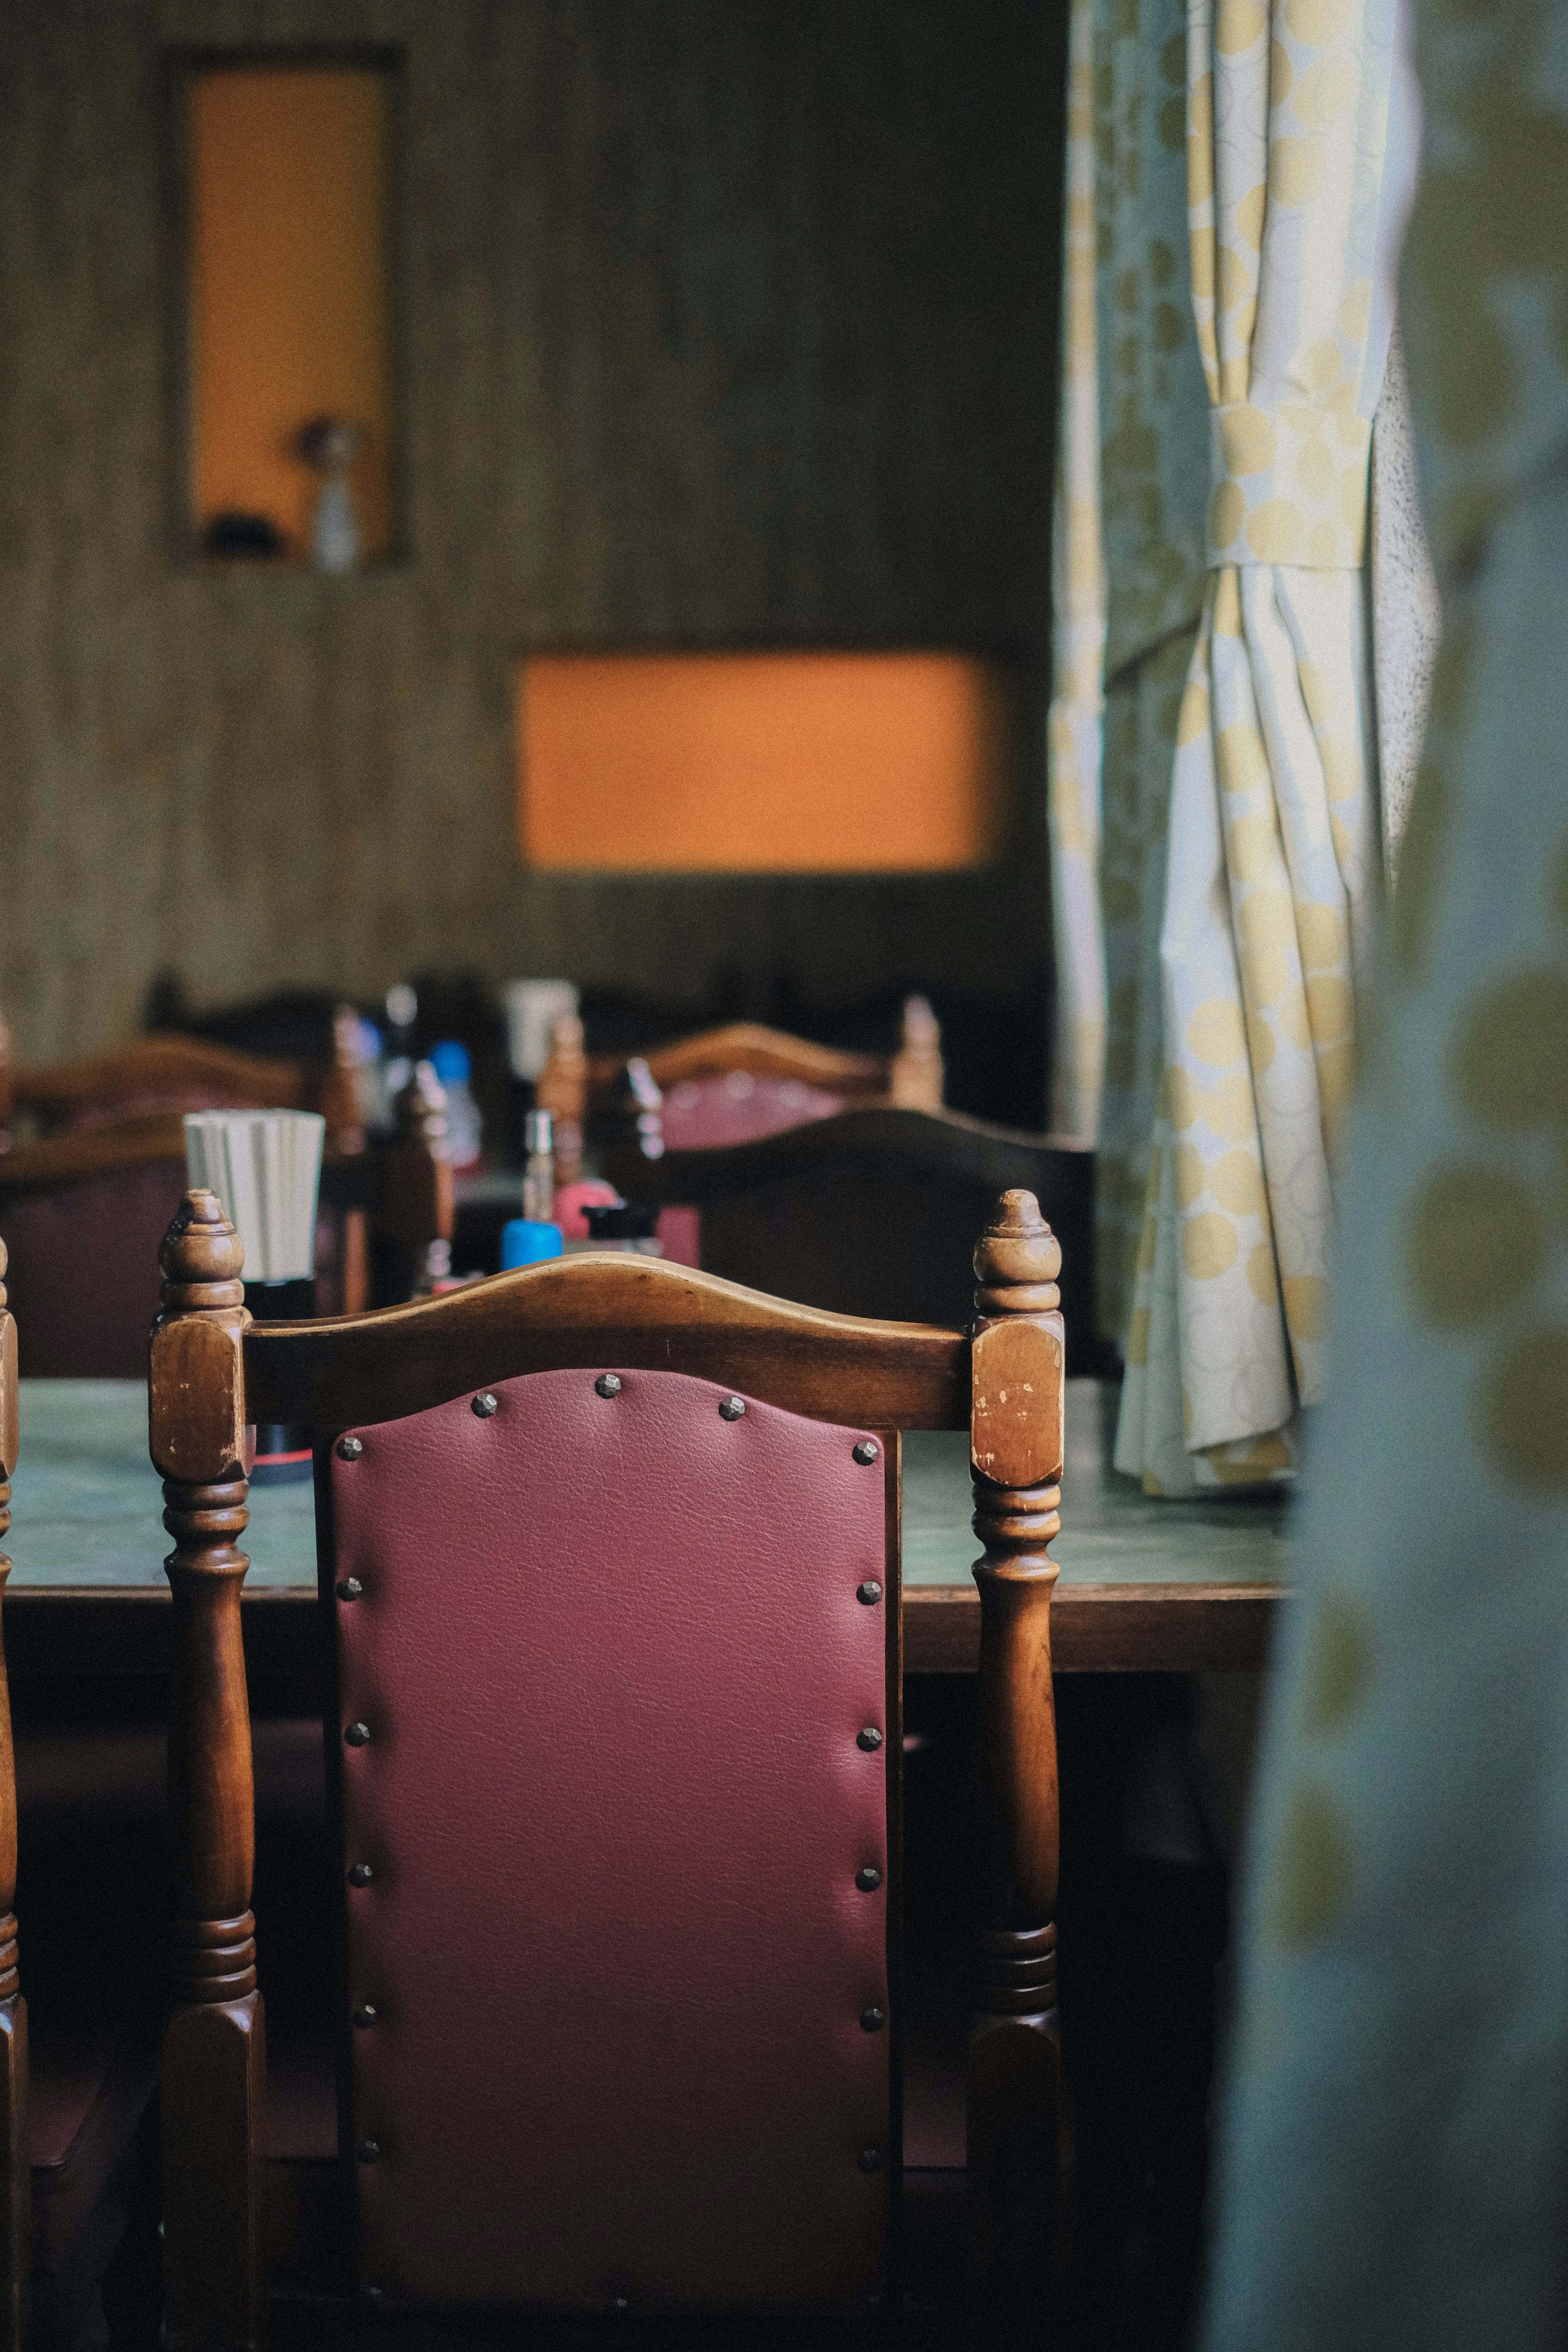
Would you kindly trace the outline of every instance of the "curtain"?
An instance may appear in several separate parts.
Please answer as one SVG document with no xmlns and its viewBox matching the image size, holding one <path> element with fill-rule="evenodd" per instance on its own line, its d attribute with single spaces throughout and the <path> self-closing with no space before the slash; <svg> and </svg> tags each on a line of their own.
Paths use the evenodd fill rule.
<svg viewBox="0 0 1568 2352">
<path fill-rule="evenodd" d="M 1330 1398 L 1312 1439 L 1292 1615 L 1277 1682 L 1258 1797 L 1208 2335 L 1211 2352 L 1558 2347 L 1567 2329 L 1563 2210 L 1568 2170 L 1568 771 L 1562 719 L 1568 646 L 1568 15 L 1557 0 L 1434 0 L 1417 18 L 1426 163 L 1402 274 L 1402 316 L 1425 508 L 1442 593 L 1444 634 L 1353 1141 Z"/>
<path fill-rule="evenodd" d="M 1187 49 L 1187 186 L 1191 287 L 1212 425 L 1205 594 L 1176 727 L 1160 958 L 1163 1052 L 1115 1462 L 1156 1493 L 1275 1478 L 1296 1467 L 1300 1409 L 1324 1396 L 1329 1259 L 1339 1133 L 1352 1079 L 1356 1001 L 1364 982 L 1382 875 L 1364 566 L 1371 435 L 1389 327 L 1373 318 L 1393 36 L 1393 0 L 1190 0 Z"/>
<path fill-rule="evenodd" d="M 1100 522 L 1099 415 L 1097 377 L 1095 178 L 1092 0 L 1074 0 L 1069 26 L 1058 438 L 1052 540 L 1053 691 L 1047 734 L 1047 804 L 1057 993 L 1049 1116 L 1053 1131 L 1093 1139 L 1099 1130 L 1105 1036 L 1106 982 L 1100 899 L 1100 795 L 1106 597 Z"/>
<path fill-rule="evenodd" d="M 1185 283 L 1185 0 L 1074 0 L 1069 52 L 1069 136 L 1058 522 L 1055 546 L 1057 674 L 1049 742 L 1049 805 L 1058 980 L 1054 1124 L 1098 1139 L 1097 1315 L 1101 1331 L 1119 1339 L 1126 1330 L 1162 1051 L 1157 945 L 1172 761 L 1184 673 L 1204 595 L 1208 427 L 1202 362 Z"/>
</svg>

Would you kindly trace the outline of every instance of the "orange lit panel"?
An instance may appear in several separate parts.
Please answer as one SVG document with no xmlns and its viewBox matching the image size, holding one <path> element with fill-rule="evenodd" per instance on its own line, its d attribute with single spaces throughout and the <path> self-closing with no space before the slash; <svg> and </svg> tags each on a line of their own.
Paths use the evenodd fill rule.
<svg viewBox="0 0 1568 2352">
<path fill-rule="evenodd" d="M 308 552 L 319 478 L 293 451 L 300 427 L 321 414 L 350 418 L 365 429 L 367 443 L 350 477 L 363 555 L 383 554 L 390 544 L 393 416 L 389 289 L 390 76 L 374 68 L 201 69 L 191 78 L 194 495 L 198 528 L 221 510 L 266 515 L 298 556 Z"/>
<path fill-rule="evenodd" d="M 923 871 L 974 866 L 994 859 L 1002 845 L 1006 728 L 1005 684 L 991 665 L 951 655 L 807 655 L 538 657 L 524 663 L 519 696 L 520 838 L 524 859 L 535 867 L 663 871 Z"/>
</svg>

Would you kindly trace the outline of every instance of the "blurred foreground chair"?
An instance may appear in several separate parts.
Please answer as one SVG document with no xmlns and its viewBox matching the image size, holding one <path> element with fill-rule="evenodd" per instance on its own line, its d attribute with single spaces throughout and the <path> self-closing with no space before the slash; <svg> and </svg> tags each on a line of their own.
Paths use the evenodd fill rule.
<svg viewBox="0 0 1568 2352">
<path fill-rule="evenodd" d="M 700 1220 L 696 1254 L 705 1272 L 839 1313 L 961 1326 L 969 1317 L 964 1251 L 1000 1191 L 1021 1188 L 1035 1194 L 1063 1250 L 1062 1289 L 1070 1375 L 1102 1373 L 1108 1353 L 1095 1339 L 1093 1288 L 1094 1153 L 1071 1139 L 1027 1134 L 945 1111 L 876 1107 L 845 1111 L 748 1144 L 702 1150 L 669 1150 L 651 1160 L 633 1146 L 606 1155 L 605 1172 L 626 1196 L 663 1208 L 695 1207 Z"/>
<path fill-rule="evenodd" d="M 448 1297 L 339 1323 L 252 1325 L 242 1306 L 242 1250 L 211 1192 L 192 1192 L 163 1244 L 163 1308 L 152 1338 L 152 1457 L 165 1482 L 176 1643 L 169 1758 L 178 1897 L 176 2002 L 162 2072 L 168 2342 L 250 2347 L 265 2326 L 262 2180 L 267 2072 L 252 1902 L 251 1759 L 240 1630 L 246 1424 L 285 1418 L 314 1426 L 323 1626 L 333 1690 L 324 1724 L 343 1958 L 321 1959 L 341 1994 L 336 2048 L 355 2291 L 376 2307 L 542 2307 L 583 2315 L 866 2309 L 897 2294 L 900 2179 L 901 1627 L 899 1539 L 902 1428 L 967 1428 L 981 1542 L 979 1937 L 967 2095 L 975 2340 L 1000 2347 L 1044 2340 L 1058 2235 L 1058 2042 L 1055 1992 L 1057 1802 L 1048 1615 L 1060 1475 L 1063 1346 L 1056 1243 L 1026 1193 L 1005 1198 L 977 1247 L 974 1332 L 841 1318 L 647 1259 L 590 1255 L 515 1272 Z"/>
<path fill-rule="evenodd" d="M 157 1307 L 156 1250 L 187 1182 L 182 1111 L 165 1109 L 89 1126 L 0 1153 L 0 1215 L 16 1253 L 28 1375 L 53 1377 L 144 1378 L 148 1328 Z M 432 1246 L 448 1244 L 453 1225 L 451 1174 L 444 1160 L 438 1089 L 416 1076 L 399 1105 L 397 1131 L 388 1142 L 347 1151 L 329 1150 L 322 1167 L 320 1234 L 329 1238 L 330 1262 L 322 1266 L 323 1286 L 352 1306 L 409 1295 L 428 1269 Z"/>
<path fill-rule="evenodd" d="M 66 2352 L 66 2347 L 102 2342 L 102 2278 L 130 2212 L 142 2123 L 155 2084 L 161 1986 L 158 1864 L 114 1823 L 99 1817 L 91 1790 L 61 1811 L 47 1801 L 22 1821 L 20 1908 L 26 1924 L 26 1997 L 17 1962 L 18 1813 L 8 1683 L 0 1652 L 0 2346 L 4 2352 Z M 10 1526 L 10 1483 L 17 1460 L 16 1327 L 6 1307 L 7 1248 L 0 1241 L 0 1540 Z M 12 1563 L 0 1553 L 0 1592 Z"/>
</svg>

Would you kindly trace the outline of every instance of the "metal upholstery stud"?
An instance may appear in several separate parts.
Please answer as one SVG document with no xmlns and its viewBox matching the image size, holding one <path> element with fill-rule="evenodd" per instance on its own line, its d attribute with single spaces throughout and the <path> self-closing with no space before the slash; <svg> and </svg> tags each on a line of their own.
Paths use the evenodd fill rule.
<svg viewBox="0 0 1568 2352">
<path fill-rule="evenodd" d="M 380 2013 L 376 2005 L 371 2002 L 362 2002 L 354 2007 L 352 2013 L 352 2022 L 356 2029 L 364 2030 L 371 2028 L 379 2022 Z"/>
<path fill-rule="evenodd" d="M 609 1399 L 620 1394 L 622 1384 L 620 1379 L 613 1373 L 603 1373 L 595 1381 L 595 1391 L 601 1398 Z"/>
<path fill-rule="evenodd" d="M 721 1402 L 719 1408 L 721 1417 L 727 1422 L 733 1422 L 744 1416 L 746 1410 L 745 1401 L 737 1396 L 730 1396 Z"/>
<path fill-rule="evenodd" d="M 868 1607 L 876 1605 L 882 1599 L 882 1585 L 875 1580 L 868 1580 L 858 1586 L 856 1597 L 861 1604 Z"/>
<path fill-rule="evenodd" d="M 856 1463 L 863 1466 L 868 1466 L 876 1463 L 879 1456 L 879 1446 L 876 1441 L 868 1439 L 858 1442 L 852 1449 L 852 1457 Z"/>
<path fill-rule="evenodd" d="M 351 1575 L 339 1580 L 335 1586 L 336 1596 L 342 1602 L 353 1602 L 363 1596 L 363 1588 L 361 1580 Z"/>
<path fill-rule="evenodd" d="M 381 2159 L 383 2152 L 380 2143 L 373 2138 L 366 2138 L 359 2143 L 355 2150 L 358 2160 L 363 2163 L 374 2163 Z"/>
<path fill-rule="evenodd" d="M 336 1449 L 339 1457 L 346 1462 L 352 1462 L 360 1458 L 364 1451 L 363 1441 L 356 1436 L 345 1435 L 339 1440 Z"/>
<path fill-rule="evenodd" d="M 867 1726 L 857 1736 L 857 1746 L 866 1752 L 875 1752 L 883 1745 L 883 1733 L 875 1726 Z"/>
<path fill-rule="evenodd" d="M 471 1410 L 478 1418 L 489 1418 L 498 1412 L 498 1400 L 491 1392 L 482 1392 L 472 1398 Z"/>
<path fill-rule="evenodd" d="M 886 2021 L 885 2011 L 880 2008 L 873 2005 L 866 2008 L 860 2014 L 859 2023 L 863 2032 L 873 2032 L 880 2031 Z"/>
<path fill-rule="evenodd" d="M 881 2150 L 872 2146 L 861 2149 L 858 2159 L 859 2168 L 864 2173 L 870 2174 L 877 2172 L 881 2168 L 883 2158 Z"/>
<path fill-rule="evenodd" d="M 351 1865 L 347 1873 L 348 1883 L 356 1887 L 363 1887 L 371 1884 L 374 1875 L 372 1864 L 361 1862 Z"/>
<path fill-rule="evenodd" d="M 353 1748 L 359 1748 L 369 1743 L 372 1735 L 369 1726 L 362 1720 L 357 1720 L 345 1727 L 343 1737 L 346 1744 Z"/>
<path fill-rule="evenodd" d="M 882 1881 L 882 1874 L 879 1868 L 873 1865 L 867 1865 L 857 1871 L 855 1885 L 862 1892 L 873 1892 L 880 1887 Z"/>
</svg>

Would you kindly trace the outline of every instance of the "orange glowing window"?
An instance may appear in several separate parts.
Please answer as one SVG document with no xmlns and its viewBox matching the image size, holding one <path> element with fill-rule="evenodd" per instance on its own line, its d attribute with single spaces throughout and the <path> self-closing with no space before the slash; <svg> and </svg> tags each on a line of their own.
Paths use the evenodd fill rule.
<svg viewBox="0 0 1568 2352">
<path fill-rule="evenodd" d="M 393 74 L 374 66 L 195 68 L 189 76 L 193 492 L 197 534 L 215 548 L 243 533 L 228 520 L 213 533 L 214 518 L 253 518 L 271 526 L 288 556 L 307 555 L 323 478 L 298 453 L 300 430 L 316 417 L 340 418 L 358 427 L 363 444 L 346 476 L 362 560 L 385 555 L 394 536 L 390 208 Z"/>
<path fill-rule="evenodd" d="M 1005 680 L 993 664 L 947 654 L 817 654 L 536 657 L 523 664 L 519 692 L 520 841 L 524 859 L 534 867 L 660 871 L 923 871 L 984 865 L 1001 853 L 1006 809 L 1005 764 L 1011 732 Z"/>
</svg>

